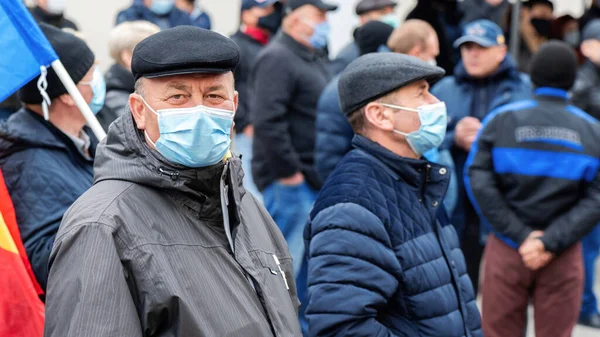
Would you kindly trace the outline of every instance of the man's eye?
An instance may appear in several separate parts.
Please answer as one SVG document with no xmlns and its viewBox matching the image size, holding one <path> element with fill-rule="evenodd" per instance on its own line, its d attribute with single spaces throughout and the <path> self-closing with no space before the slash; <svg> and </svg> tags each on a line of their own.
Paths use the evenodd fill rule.
<svg viewBox="0 0 600 337">
<path fill-rule="evenodd" d="M 177 100 L 182 99 L 183 97 L 183 95 L 182 94 L 178 94 L 176 95 L 172 95 L 171 98 Z"/>
<path fill-rule="evenodd" d="M 208 98 L 213 99 L 218 99 L 222 98 L 221 96 L 214 94 L 210 94 L 209 93 Z"/>
</svg>

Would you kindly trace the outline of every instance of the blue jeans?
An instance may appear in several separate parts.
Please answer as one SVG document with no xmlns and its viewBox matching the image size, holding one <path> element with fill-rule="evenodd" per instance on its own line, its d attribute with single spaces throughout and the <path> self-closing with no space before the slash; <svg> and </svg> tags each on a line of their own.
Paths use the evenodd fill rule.
<svg viewBox="0 0 600 337">
<path fill-rule="evenodd" d="M 262 195 L 256 186 L 253 181 L 252 173 L 251 164 L 253 153 L 252 149 L 253 139 L 241 133 L 235 135 L 234 144 L 234 151 L 238 154 L 242 154 L 242 166 L 244 173 L 243 185 L 246 190 L 254 195 L 258 200 L 262 202 Z"/>
<path fill-rule="evenodd" d="M 595 276 L 595 263 L 598 257 L 600 250 L 600 225 L 597 225 L 588 235 L 581 240 L 583 251 L 583 257 L 585 273 L 585 278 L 583 298 L 582 301 L 581 316 L 588 316 L 598 313 L 597 300 L 593 292 Z"/>
<path fill-rule="evenodd" d="M 309 217 L 310 211 L 317 196 L 318 192 L 313 189 L 305 182 L 296 186 L 286 186 L 276 182 L 266 187 L 263 192 L 265 207 L 276 223 L 286 239 L 288 246 L 294 262 L 294 274 L 296 278 L 296 282 L 298 297 L 302 305 L 299 312 L 299 318 L 303 333 L 307 334 L 308 323 L 304 314 L 308 300 L 307 285 L 307 262 L 303 235 L 304 229 Z"/>
</svg>

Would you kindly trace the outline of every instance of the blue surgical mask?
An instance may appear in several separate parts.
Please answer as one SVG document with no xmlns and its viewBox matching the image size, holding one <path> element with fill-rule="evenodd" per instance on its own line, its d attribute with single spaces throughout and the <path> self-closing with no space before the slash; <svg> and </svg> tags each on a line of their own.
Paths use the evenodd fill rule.
<svg viewBox="0 0 600 337">
<path fill-rule="evenodd" d="M 398 27 L 400 23 L 399 17 L 398 15 L 394 13 L 390 13 L 380 17 L 378 21 L 385 23 L 394 28 L 398 28 Z"/>
<path fill-rule="evenodd" d="M 328 39 L 330 31 L 330 27 L 329 22 L 325 21 L 314 26 L 308 22 L 305 23 L 313 27 L 313 32 L 308 41 L 313 48 L 318 49 L 324 49 L 328 43 Z"/>
<path fill-rule="evenodd" d="M 96 115 L 103 107 L 105 102 L 106 92 L 106 84 L 103 76 L 99 68 L 97 67 L 94 69 L 92 81 L 86 82 L 78 82 L 83 85 L 88 85 L 91 87 L 93 95 L 91 102 L 89 104 L 91 111 Z"/>
<path fill-rule="evenodd" d="M 193 168 L 205 167 L 214 165 L 223 159 L 229 150 L 231 141 L 230 134 L 234 113 L 230 110 L 212 108 L 201 105 L 190 108 L 163 109 L 156 111 L 149 106 L 142 97 L 142 100 L 148 108 L 158 116 L 158 124 L 160 135 L 159 139 L 154 144 L 146 133 L 146 138 L 156 149 L 162 155 L 170 162 Z"/>
<path fill-rule="evenodd" d="M 422 106 L 417 109 L 413 109 L 404 107 L 387 104 L 381 104 L 384 106 L 395 109 L 417 112 L 418 114 L 421 126 L 418 130 L 409 133 L 405 133 L 397 130 L 392 130 L 396 133 L 405 136 L 408 144 L 415 153 L 419 157 L 430 150 L 440 146 L 445 136 L 447 125 L 447 119 L 446 106 L 444 102 L 441 102 Z"/>
<path fill-rule="evenodd" d="M 174 6 L 174 0 L 152 0 L 152 3 L 149 9 L 154 13 L 158 15 L 165 15 L 171 12 Z"/>
</svg>

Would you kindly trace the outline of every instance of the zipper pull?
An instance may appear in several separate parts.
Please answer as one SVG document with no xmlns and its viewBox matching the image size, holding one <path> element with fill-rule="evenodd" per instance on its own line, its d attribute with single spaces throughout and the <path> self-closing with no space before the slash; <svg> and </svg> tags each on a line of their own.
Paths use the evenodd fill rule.
<svg viewBox="0 0 600 337">
<path fill-rule="evenodd" d="M 285 273 L 281 267 L 279 260 L 275 254 L 272 255 L 277 266 L 280 272 L 285 283 L 286 289 L 288 290 L 290 289 L 286 278 L 286 274 Z"/>
<path fill-rule="evenodd" d="M 228 189 L 228 185 L 224 185 L 223 192 L 224 193 L 223 197 L 225 198 L 225 202 L 226 206 L 229 206 L 229 202 Z"/>
</svg>

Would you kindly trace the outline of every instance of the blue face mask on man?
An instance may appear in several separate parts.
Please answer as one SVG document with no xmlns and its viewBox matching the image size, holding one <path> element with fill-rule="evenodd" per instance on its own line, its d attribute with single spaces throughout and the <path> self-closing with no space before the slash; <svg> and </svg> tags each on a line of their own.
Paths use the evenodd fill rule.
<svg viewBox="0 0 600 337">
<path fill-rule="evenodd" d="M 89 104 L 91 111 L 96 115 L 103 107 L 105 102 L 106 92 L 106 84 L 103 76 L 99 68 L 96 66 L 94 70 L 93 75 L 92 81 L 86 82 L 78 82 L 83 85 L 88 85 L 91 87 L 93 95 L 91 102 Z"/>
<path fill-rule="evenodd" d="M 152 3 L 149 9 L 155 14 L 160 15 L 165 15 L 171 12 L 175 4 L 175 0 L 152 0 Z"/>
<path fill-rule="evenodd" d="M 145 105 L 158 116 L 158 125 L 160 133 L 160 137 L 154 144 L 146 134 L 147 140 L 170 162 L 188 167 L 197 168 L 215 165 L 224 158 L 229 150 L 231 140 L 230 133 L 233 121 L 234 111 L 212 108 L 201 105 L 190 108 L 163 109 L 156 111 L 149 106 L 143 98 L 142 99 Z"/>
<path fill-rule="evenodd" d="M 328 38 L 331 30 L 330 24 L 326 21 L 320 23 L 316 25 L 304 20 L 304 23 L 312 27 L 313 31 L 312 35 L 308 39 L 308 41 L 311 46 L 316 49 L 323 49 L 327 46 L 328 42 Z"/>
<path fill-rule="evenodd" d="M 447 129 L 447 117 L 446 106 L 444 102 L 440 102 L 434 104 L 424 105 L 416 109 L 409 108 L 387 104 L 382 105 L 393 109 L 417 112 L 418 114 L 421 126 L 418 130 L 409 133 L 405 133 L 397 130 L 392 131 L 396 133 L 405 136 L 408 144 L 417 156 L 421 157 L 425 153 L 432 149 L 439 147 L 442 143 Z"/>
</svg>

